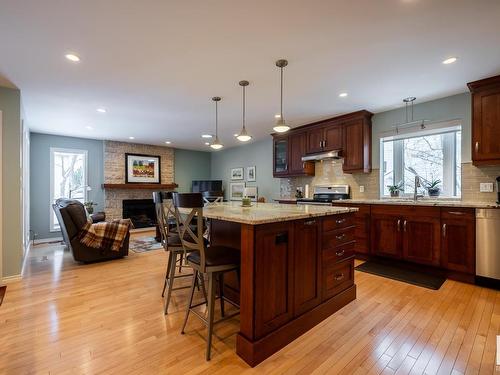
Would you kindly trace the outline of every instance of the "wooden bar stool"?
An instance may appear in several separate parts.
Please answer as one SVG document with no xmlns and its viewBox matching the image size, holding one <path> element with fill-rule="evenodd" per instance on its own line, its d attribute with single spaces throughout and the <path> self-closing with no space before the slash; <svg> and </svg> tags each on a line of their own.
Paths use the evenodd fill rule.
<svg viewBox="0 0 500 375">
<path fill-rule="evenodd" d="M 187 264 L 194 269 L 189 302 L 181 332 L 183 335 L 190 311 L 199 317 L 207 327 L 207 335 L 206 360 L 210 360 L 213 325 L 233 317 L 240 312 L 225 316 L 224 311 L 224 301 L 234 304 L 230 301 L 225 299 L 223 293 L 223 277 L 224 273 L 236 270 L 239 275 L 240 261 L 240 253 L 238 249 L 222 246 L 206 246 L 203 237 L 204 228 L 203 223 L 203 196 L 199 193 L 189 193 L 185 194 L 173 193 L 173 199 L 176 213 L 180 226 L 180 237 L 185 249 L 191 251 L 187 256 Z M 196 281 L 199 274 L 208 276 L 208 317 L 204 316 L 194 309 L 204 303 L 193 304 L 193 298 Z M 218 281 L 219 296 L 221 304 L 221 319 L 214 323 L 214 310 L 216 295 L 216 285 Z M 194 220 L 196 229 L 192 230 L 188 224 L 193 223 Z"/>
<path fill-rule="evenodd" d="M 174 287 L 174 281 L 179 278 L 192 277 L 194 273 L 186 274 L 181 274 L 182 270 L 182 264 L 185 253 L 185 251 L 179 236 L 179 230 L 178 223 L 173 205 L 172 196 L 172 192 L 153 192 L 153 198 L 155 205 L 157 220 L 161 237 L 161 243 L 164 249 L 168 254 L 167 267 L 162 294 L 164 298 L 167 291 L 164 313 L 167 314 L 169 305 L 171 298 L 172 291 L 189 288 L 189 286 L 178 287 Z M 206 293 L 203 281 L 198 280 L 197 283 L 202 286 L 205 297 Z M 179 274 L 176 274 L 177 264 L 178 266 Z"/>
</svg>

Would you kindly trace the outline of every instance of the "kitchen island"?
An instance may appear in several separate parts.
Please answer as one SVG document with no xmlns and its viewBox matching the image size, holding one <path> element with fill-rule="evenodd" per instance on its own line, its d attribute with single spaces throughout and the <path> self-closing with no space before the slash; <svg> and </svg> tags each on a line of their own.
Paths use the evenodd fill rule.
<svg viewBox="0 0 500 375">
<path fill-rule="evenodd" d="M 233 247 L 241 251 L 240 281 L 235 274 L 225 276 L 224 295 L 240 305 L 240 331 L 237 336 L 236 347 L 237 354 L 253 367 L 356 298 L 356 287 L 354 283 L 354 213 L 358 209 L 349 207 L 311 206 L 284 205 L 267 203 L 254 203 L 252 207 L 242 208 L 240 202 L 210 204 L 204 208 L 203 216 L 210 219 L 210 237 L 213 244 Z"/>
</svg>

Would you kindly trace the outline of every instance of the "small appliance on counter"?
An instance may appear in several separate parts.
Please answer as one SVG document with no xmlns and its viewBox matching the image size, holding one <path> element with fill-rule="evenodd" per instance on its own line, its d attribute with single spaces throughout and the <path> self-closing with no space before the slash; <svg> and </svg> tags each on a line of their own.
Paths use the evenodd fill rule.
<svg viewBox="0 0 500 375">
<path fill-rule="evenodd" d="M 332 204 L 332 201 L 341 200 L 350 198 L 350 189 L 349 185 L 319 185 L 314 187 L 314 191 L 313 198 L 305 198 L 297 199 L 297 204 L 324 205 L 328 206 Z"/>
</svg>

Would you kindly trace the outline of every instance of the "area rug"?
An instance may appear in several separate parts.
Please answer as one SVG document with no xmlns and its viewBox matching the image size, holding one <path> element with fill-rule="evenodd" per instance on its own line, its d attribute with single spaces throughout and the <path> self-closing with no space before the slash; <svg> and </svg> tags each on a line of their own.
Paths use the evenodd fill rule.
<svg viewBox="0 0 500 375">
<path fill-rule="evenodd" d="M 435 290 L 439 290 L 443 283 L 445 282 L 446 278 L 432 275 L 407 269 L 389 264 L 370 260 L 362 264 L 355 267 L 356 270 L 392 279 L 427 288 Z"/>
<path fill-rule="evenodd" d="M 130 240 L 129 249 L 136 253 L 141 253 L 150 251 L 163 249 L 161 243 L 157 242 L 154 237 L 150 236 L 146 236 L 144 237 L 140 237 L 133 239 Z"/>
</svg>

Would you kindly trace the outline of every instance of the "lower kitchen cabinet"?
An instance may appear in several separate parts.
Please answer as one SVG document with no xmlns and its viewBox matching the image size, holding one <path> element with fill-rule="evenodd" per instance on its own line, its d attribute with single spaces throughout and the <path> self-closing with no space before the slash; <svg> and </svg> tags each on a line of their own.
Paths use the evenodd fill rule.
<svg viewBox="0 0 500 375">
<path fill-rule="evenodd" d="M 449 270 L 471 274 L 475 273 L 475 209 L 441 209 L 441 262 L 443 267 Z"/>
<path fill-rule="evenodd" d="M 354 250 L 355 254 L 361 256 L 367 256 L 370 254 L 370 250 L 371 246 L 370 241 L 371 223 L 370 225 L 371 217 L 371 209 L 370 205 L 364 204 L 365 205 L 338 202 L 334 202 L 333 205 L 336 206 L 346 206 L 351 207 L 358 208 L 358 211 L 354 213 L 354 226 L 355 224 L 354 235 L 355 243 Z"/>
<path fill-rule="evenodd" d="M 396 213 L 393 214 L 385 212 L 384 208 L 378 207 L 372 207 L 371 220 L 371 245 L 373 254 L 383 256 L 400 259 L 402 257 L 401 244 L 401 217 Z"/>
<path fill-rule="evenodd" d="M 415 215 L 411 215 L 403 217 L 402 229 L 403 242 L 402 251 L 402 259 L 417 263 L 436 266 L 440 266 L 440 228 L 439 207 L 435 211 L 435 216 L 419 216 L 419 210 L 416 210 Z"/>
</svg>

